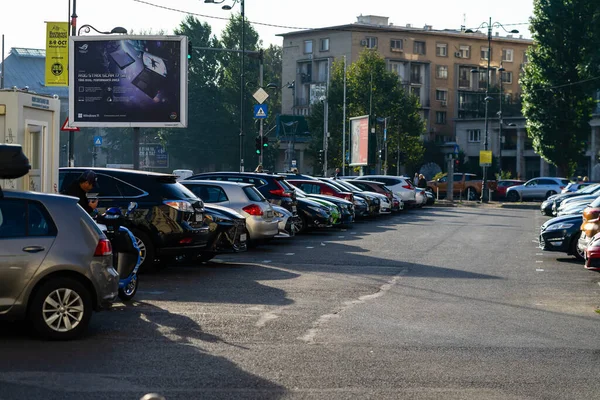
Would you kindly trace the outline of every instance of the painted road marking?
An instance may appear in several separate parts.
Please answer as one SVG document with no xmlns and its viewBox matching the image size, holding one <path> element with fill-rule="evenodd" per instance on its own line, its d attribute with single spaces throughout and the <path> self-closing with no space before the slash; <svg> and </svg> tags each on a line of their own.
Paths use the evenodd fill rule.
<svg viewBox="0 0 600 400">
<path fill-rule="evenodd" d="M 544 272 L 544 269 L 538 268 L 537 267 L 536 272 Z"/>
<path fill-rule="evenodd" d="M 313 249 L 315 248 L 311 246 L 307 246 L 306 249 Z"/>
<path fill-rule="evenodd" d="M 285 255 L 288 256 L 292 256 L 296 254 L 294 253 L 286 253 Z"/>
<path fill-rule="evenodd" d="M 536 263 L 543 263 L 543 261 L 541 260 L 536 260 Z"/>
<path fill-rule="evenodd" d="M 273 261 L 269 260 L 264 260 L 261 262 L 266 263 L 270 263 Z"/>
</svg>

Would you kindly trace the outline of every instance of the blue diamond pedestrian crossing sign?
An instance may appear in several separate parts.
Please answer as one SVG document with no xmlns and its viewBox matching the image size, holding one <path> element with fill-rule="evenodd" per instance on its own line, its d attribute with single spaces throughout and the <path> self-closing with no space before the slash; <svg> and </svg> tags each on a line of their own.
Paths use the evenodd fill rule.
<svg viewBox="0 0 600 400">
<path fill-rule="evenodd" d="M 263 119 L 267 118 L 268 114 L 268 109 L 267 104 L 257 104 L 259 105 L 254 105 L 254 118 L 259 119 Z"/>
<path fill-rule="evenodd" d="M 93 140 L 94 146 L 102 146 L 103 142 L 102 136 L 94 136 Z"/>
</svg>

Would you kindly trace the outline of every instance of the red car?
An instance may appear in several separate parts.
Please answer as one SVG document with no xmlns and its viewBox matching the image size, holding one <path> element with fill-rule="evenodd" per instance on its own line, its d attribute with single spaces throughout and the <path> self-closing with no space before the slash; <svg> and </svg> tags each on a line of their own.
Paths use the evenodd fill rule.
<svg viewBox="0 0 600 400">
<path fill-rule="evenodd" d="M 589 270 L 600 271 L 600 233 L 593 236 L 585 250 L 585 268 Z"/>
<path fill-rule="evenodd" d="M 497 183 L 497 187 L 495 192 L 494 193 L 497 199 L 505 199 L 506 197 L 506 193 L 508 188 L 514 186 L 521 185 L 525 183 L 525 181 L 519 180 L 503 179 L 505 180 L 499 180 Z"/>
<path fill-rule="evenodd" d="M 298 187 L 308 194 L 317 194 L 333 196 L 341 198 L 353 202 L 354 198 L 353 194 L 349 192 L 342 191 L 335 186 L 323 181 L 315 180 L 308 180 L 288 178 L 287 181 L 297 187 Z"/>
</svg>

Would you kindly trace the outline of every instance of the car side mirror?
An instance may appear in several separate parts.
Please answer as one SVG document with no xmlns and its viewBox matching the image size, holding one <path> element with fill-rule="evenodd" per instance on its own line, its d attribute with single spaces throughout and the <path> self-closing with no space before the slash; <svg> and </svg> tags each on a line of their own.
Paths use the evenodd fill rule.
<svg viewBox="0 0 600 400">
<path fill-rule="evenodd" d="M 137 209 L 138 205 L 136 202 L 130 202 L 127 209 L 128 213 L 130 213 L 136 209 Z"/>
</svg>

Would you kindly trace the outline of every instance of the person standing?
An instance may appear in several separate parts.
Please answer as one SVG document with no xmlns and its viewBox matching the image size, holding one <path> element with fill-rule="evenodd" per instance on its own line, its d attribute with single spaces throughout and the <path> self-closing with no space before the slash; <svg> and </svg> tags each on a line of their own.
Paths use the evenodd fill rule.
<svg viewBox="0 0 600 400">
<path fill-rule="evenodd" d="M 254 172 L 257 173 L 262 173 L 264 172 L 262 164 L 259 164 L 255 170 Z"/>
<path fill-rule="evenodd" d="M 419 179 L 419 173 L 416 172 L 413 178 L 413 184 L 416 188 L 417 187 Z"/>
<path fill-rule="evenodd" d="M 427 187 L 427 181 L 422 173 L 418 177 L 418 182 L 417 187 L 419 188 L 426 189 Z"/>
<path fill-rule="evenodd" d="M 77 180 L 73 181 L 63 194 L 79 198 L 78 203 L 91 217 L 98 205 L 98 199 L 89 200 L 87 197 L 87 193 L 91 191 L 94 187 L 98 187 L 97 181 L 97 177 L 94 171 L 88 170 L 81 174 Z"/>
<path fill-rule="evenodd" d="M 338 179 L 340 175 L 340 168 L 336 168 L 335 171 L 334 175 L 333 176 L 334 179 Z"/>
</svg>

